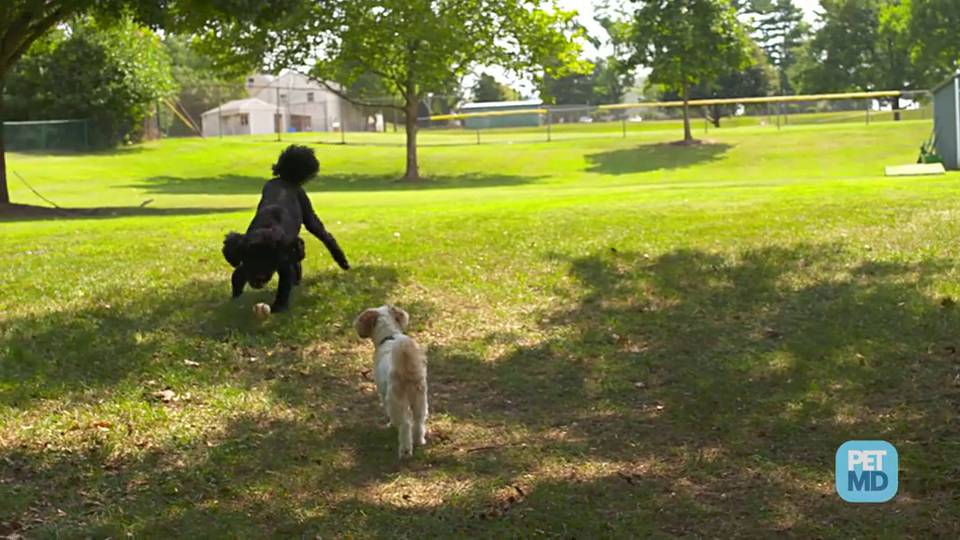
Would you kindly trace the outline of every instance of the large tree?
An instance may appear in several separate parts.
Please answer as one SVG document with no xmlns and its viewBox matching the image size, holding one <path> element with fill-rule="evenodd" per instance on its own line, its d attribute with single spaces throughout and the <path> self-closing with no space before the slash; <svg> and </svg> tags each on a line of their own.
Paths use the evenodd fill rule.
<svg viewBox="0 0 960 540">
<path fill-rule="evenodd" d="M 632 17 L 630 29 L 625 33 L 626 43 L 631 53 L 629 63 L 650 67 L 649 81 L 678 93 L 683 101 L 684 131 L 684 143 L 692 143 L 693 139 L 690 127 L 688 102 L 691 96 L 691 88 L 701 84 L 709 84 L 726 72 L 747 67 L 751 61 L 749 38 L 736 16 L 735 10 L 728 0 L 646 0 L 640 2 Z"/>
<path fill-rule="evenodd" d="M 406 139 L 406 180 L 419 179 L 417 152 L 417 117 L 424 95 L 446 86 L 451 77 L 459 81 L 468 72 L 481 65 L 499 65 L 511 71 L 539 77 L 544 70 L 558 74 L 579 67 L 580 37 L 582 30 L 575 22 L 575 13 L 555 9 L 545 9 L 541 0 L 332 0 L 321 4 L 308 2 L 296 18 L 279 19 L 253 29 L 248 25 L 222 25 L 210 29 L 204 39 L 212 49 L 223 49 L 222 59 L 265 59 L 271 69 L 309 65 L 309 74 L 318 81 L 335 81 L 327 88 L 358 104 L 367 105 L 364 98 L 341 91 L 366 74 L 374 74 L 402 99 L 399 108 L 405 117 Z M 270 39 L 266 42 L 250 38 L 257 29 Z"/>
<path fill-rule="evenodd" d="M 753 64 L 743 69 L 731 69 L 719 75 L 714 81 L 703 83 L 691 88 L 689 96 L 693 99 L 700 99 L 765 96 L 771 93 L 774 89 L 777 76 L 774 69 L 770 66 L 764 52 L 754 43 L 752 50 Z M 737 106 L 729 104 L 713 104 L 703 107 L 705 116 L 714 126 L 720 128 L 722 117 L 731 116 L 737 111 Z M 659 98 L 665 100 L 675 100 L 681 97 L 675 92 L 665 92 Z"/>
<path fill-rule="evenodd" d="M 911 30 L 909 0 L 822 0 L 818 29 L 804 49 L 803 56 L 798 63 L 796 77 L 803 91 L 812 93 L 846 91 L 897 90 L 914 87 L 919 81 L 919 73 L 911 59 L 914 46 Z M 899 98 L 892 98 L 893 109 L 899 109 Z"/>
<path fill-rule="evenodd" d="M 3 99 L 6 76 L 14 65 L 26 52 L 34 42 L 45 34 L 59 22 L 82 9 L 89 7 L 95 2 L 74 1 L 50 2 L 39 0 L 4 0 L 0 5 L 0 204 L 9 202 L 3 140 L 3 120 L 4 116 Z"/>
<path fill-rule="evenodd" d="M 213 26 L 215 21 L 227 21 L 234 26 L 251 28 L 245 35 L 249 39 L 257 39 L 263 43 L 275 43 L 276 35 L 269 33 L 267 21 L 274 25 L 278 21 L 299 19 L 300 7 L 305 0 L 272 0 L 268 2 L 243 0 L 129 0 L 1 0 L 0 5 L 0 203 L 9 203 L 2 128 L 4 83 L 9 72 L 35 41 L 59 24 L 76 15 L 91 14 L 102 20 L 119 19 L 127 16 L 151 25 L 162 25 L 170 29 L 196 30 Z M 311 28 L 301 25 L 300 32 L 310 32 Z"/>
</svg>

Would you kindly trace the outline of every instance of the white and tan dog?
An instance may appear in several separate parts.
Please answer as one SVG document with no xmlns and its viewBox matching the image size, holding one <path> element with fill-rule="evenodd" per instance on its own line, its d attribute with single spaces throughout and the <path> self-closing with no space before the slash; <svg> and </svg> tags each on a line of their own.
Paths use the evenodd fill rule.
<svg viewBox="0 0 960 540">
<path fill-rule="evenodd" d="M 381 402 L 392 425 L 399 429 L 399 457 L 412 456 L 414 444 L 425 445 L 426 421 L 428 412 L 427 391 L 427 367 L 426 356 L 413 339 L 403 334 L 409 322 L 409 315 L 402 309 L 389 305 L 385 305 L 378 308 L 367 309 L 356 318 L 354 326 L 360 338 L 370 338 L 375 345 L 374 366 L 374 376 Z"/>
</svg>

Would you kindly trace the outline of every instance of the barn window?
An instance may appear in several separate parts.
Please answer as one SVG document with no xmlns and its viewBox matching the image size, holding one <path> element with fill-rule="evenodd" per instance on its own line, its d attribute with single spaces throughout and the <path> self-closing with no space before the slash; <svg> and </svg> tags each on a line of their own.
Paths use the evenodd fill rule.
<svg viewBox="0 0 960 540">
<path fill-rule="evenodd" d="M 249 125 L 249 115 L 245 113 L 241 114 L 240 115 L 240 122 L 241 126 L 245 126 Z"/>
</svg>

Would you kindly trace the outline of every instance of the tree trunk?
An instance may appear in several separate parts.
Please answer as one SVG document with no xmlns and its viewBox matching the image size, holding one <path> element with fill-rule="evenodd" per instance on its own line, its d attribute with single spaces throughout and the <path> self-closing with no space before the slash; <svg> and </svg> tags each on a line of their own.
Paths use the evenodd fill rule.
<svg viewBox="0 0 960 540">
<path fill-rule="evenodd" d="M 414 86 L 412 81 L 408 81 L 405 96 L 405 116 L 406 138 L 406 170 L 404 178 L 405 181 L 415 181 L 420 179 L 417 157 L 417 123 L 418 101 Z"/>
<path fill-rule="evenodd" d="M 688 100 L 689 87 L 685 84 L 682 90 L 683 98 L 684 133 L 683 143 L 688 143 L 692 142 L 693 138 L 690 125 L 690 121 Z"/>
<path fill-rule="evenodd" d="M 4 81 L 0 77 L 0 204 L 6 204 L 10 202 L 9 194 L 7 182 L 5 156 L 4 133 L 4 129 L 3 125 L 4 119 L 3 96 L 4 90 Z"/>
<path fill-rule="evenodd" d="M 900 108 L 901 110 L 900 98 L 895 96 L 892 100 L 892 108 L 894 113 L 893 118 L 894 116 L 894 121 L 900 121 L 901 119 Z"/>
</svg>

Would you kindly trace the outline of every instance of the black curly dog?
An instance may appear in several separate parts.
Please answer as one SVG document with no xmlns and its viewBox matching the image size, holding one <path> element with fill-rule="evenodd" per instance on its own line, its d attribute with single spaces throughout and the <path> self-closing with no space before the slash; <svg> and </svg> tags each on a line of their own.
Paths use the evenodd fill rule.
<svg viewBox="0 0 960 540">
<path fill-rule="evenodd" d="M 232 275 L 232 297 L 238 298 L 248 282 L 255 290 L 264 287 L 276 272 L 279 277 L 277 293 L 270 311 L 279 312 L 288 309 L 292 287 L 299 284 L 302 277 L 301 261 L 305 258 L 304 242 L 299 236 L 301 224 L 322 242 L 339 266 L 345 270 L 350 268 L 346 257 L 333 236 L 328 232 L 315 213 L 302 185 L 317 174 L 319 166 L 313 150 L 305 146 L 291 145 L 282 152 L 272 170 L 276 177 L 265 184 L 256 213 L 245 234 L 234 232 L 227 234 L 223 246 L 223 256 L 235 269 Z"/>
</svg>

